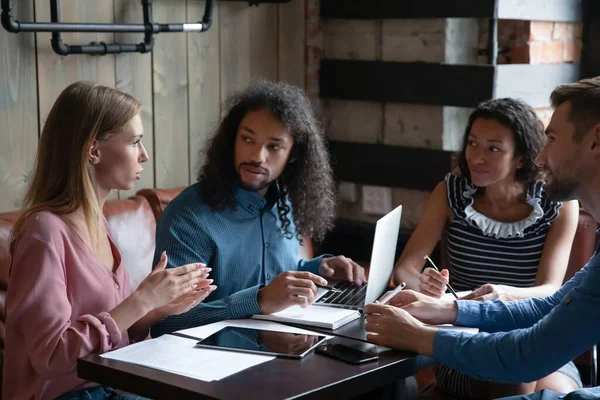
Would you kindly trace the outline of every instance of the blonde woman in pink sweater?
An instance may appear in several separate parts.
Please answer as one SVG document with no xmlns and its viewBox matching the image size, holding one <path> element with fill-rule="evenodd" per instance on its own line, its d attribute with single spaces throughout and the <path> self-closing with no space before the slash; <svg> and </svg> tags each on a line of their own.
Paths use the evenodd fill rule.
<svg viewBox="0 0 600 400">
<path fill-rule="evenodd" d="M 11 252 L 12 260 L 6 304 L 7 317 L 3 383 L 4 400 L 23 399 L 78 399 L 131 398 L 126 394 L 117 394 L 113 389 L 78 379 L 76 372 L 77 358 L 90 354 L 106 352 L 146 338 L 150 326 L 166 316 L 186 312 L 201 301 L 214 289 L 208 276 L 209 269 L 197 263 L 166 270 L 167 257 L 165 253 L 152 273 L 131 293 L 128 274 L 108 230 L 101 211 L 110 191 L 132 189 L 148 156 L 142 143 L 143 129 L 139 113 L 141 104 L 132 97 L 117 90 L 87 82 L 77 82 L 66 88 L 57 99 L 46 121 L 40 141 L 33 180 L 24 202 L 24 210 L 12 233 Z"/>
</svg>

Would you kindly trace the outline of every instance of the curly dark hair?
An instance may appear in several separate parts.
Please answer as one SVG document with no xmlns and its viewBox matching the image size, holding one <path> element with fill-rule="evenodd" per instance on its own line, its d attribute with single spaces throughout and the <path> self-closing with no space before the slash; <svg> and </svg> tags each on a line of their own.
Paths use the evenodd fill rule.
<svg viewBox="0 0 600 400">
<path fill-rule="evenodd" d="M 465 155 L 468 142 L 468 137 L 475 121 L 480 118 L 497 121 L 512 131 L 515 143 L 515 155 L 523 155 L 523 167 L 517 170 L 515 178 L 518 182 L 525 183 L 542 178 L 542 169 L 534 162 L 544 146 L 545 137 L 543 124 L 537 116 L 533 108 L 521 100 L 510 98 L 501 98 L 484 101 L 471 113 L 462 141 L 461 150 L 453 156 L 453 170 L 456 175 L 470 180 L 471 177 Z"/>
<path fill-rule="evenodd" d="M 295 158 L 295 162 L 287 164 L 277 181 L 279 192 L 277 200 L 277 209 L 285 237 L 292 238 L 294 233 L 290 231 L 290 213 L 296 228 L 296 237 L 302 244 L 302 237 L 318 242 L 322 241 L 328 231 L 332 229 L 335 216 L 336 196 L 334 179 L 325 137 L 313 112 L 311 103 L 303 90 L 289 84 L 262 80 L 253 83 L 243 90 L 231 94 L 225 101 L 222 120 L 206 150 L 204 163 L 199 172 L 198 179 L 201 183 L 201 193 L 204 201 L 214 210 L 220 210 L 229 205 L 235 206 L 234 191 L 240 179 L 234 165 L 234 146 L 239 125 L 247 112 L 263 109 L 268 110 L 289 129 L 294 141 L 290 156 Z M 287 202 L 288 198 L 292 205 L 291 210 Z"/>
</svg>

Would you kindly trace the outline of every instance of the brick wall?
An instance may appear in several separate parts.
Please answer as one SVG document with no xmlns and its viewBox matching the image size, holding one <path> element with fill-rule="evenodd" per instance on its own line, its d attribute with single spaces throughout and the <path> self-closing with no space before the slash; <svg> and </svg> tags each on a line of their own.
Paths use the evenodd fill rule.
<svg viewBox="0 0 600 400">
<path fill-rule="evenodd" d="M 488 21 L 472 19 L 449 19 L 319 20 L 318 0 L 308 0 L 307 21 L 307 87 L 314 100 L 328 137 L 334 140 L 448 150 L 457 150 L 472 108 L 318 99 L 318 67 L 320 58 L 354 60 L 411 61 L 457 64 L 487 63 L 486 56 Z M 500 20 L 498 25 L 499 63 L 557 63 L 578 61 L 581 54 L 581 24 L 528 21 Z M 430 192 L 400 188 L 390 188 L 384 193 L 391 198 L 391 205 L 404 204 L 402 223 L 403 228 L 412 229 L 417 223 Z M 338 216 L 345 218 L 373 222 L 381 215 L 365 213 L 363 198 L 371 188 L 344 182 L 341 186 Z M 539 109 L 538 114 L 547 123 L 551 114 L 551 109 Z M 390 171 L 389 173 L 419 173 L 415 171 Z"/>
<path fill-rule="evenodd" d="M 499 64 L 551 64 L 577 62 L 581 61 L 582 43 L 582 23 L 574 23 L 534 21 L 500 20 L 498 24 Z M 551 107 L 537 109 L 538 115 L 546 126 L 549 122 L 552 112 Z M 487 43 L 487 26 L 481 25 L 480 43 Z"/>
</svg>

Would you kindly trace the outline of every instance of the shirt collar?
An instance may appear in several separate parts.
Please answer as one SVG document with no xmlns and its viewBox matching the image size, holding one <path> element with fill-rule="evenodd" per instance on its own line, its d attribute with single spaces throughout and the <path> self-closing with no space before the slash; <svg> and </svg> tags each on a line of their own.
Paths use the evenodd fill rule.
<svg viewBox="0 0 600 400">
<path fill-rule="evenodd" d="M 251 191 L 238 187 L 235 190 L 234 197 L 237 204 L 251 212 L 259 213 L 262 210 L 269 210 L 273 208 L 277 201 L 279 190 L 278 185 L 275 181 L 269 188 L 264 198 L 255 191 Z"/>
</svg>

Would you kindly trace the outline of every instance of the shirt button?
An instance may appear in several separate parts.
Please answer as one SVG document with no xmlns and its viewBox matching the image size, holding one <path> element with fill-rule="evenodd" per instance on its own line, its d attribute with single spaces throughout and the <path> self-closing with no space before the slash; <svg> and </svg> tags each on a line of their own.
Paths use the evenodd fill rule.
<svg viewBox="0 0 600 400">
<path fill-rule="evenodd" d="M 269 275 L 267 275 L 267 279 L 270 280 L 271 278 L 271 276 Z"/>
<path fill-rule="evenodd" d="M 269 248 L 270 247 L 270 243 L 268 242 L 266 242 L 265 245 L 266 248 Z"/>
<path fill-rule="evenodd" d="M 119 284 L 117 283 L 114 284 L 115 289 L 119 289 Z"/>
<path fill-rule="evenodd" d="M 250 211 L 253 211 L 254 207 L 251 205 L 248 206 L 248 207 Z"/>
<path fill-rule="evenodd" d="M 566 304 L 570 304 L 571 302 L 571 297 L 567 296 L 568 297 L 565 297 L 563 301 L 565 305 Z"/>
</svg>

